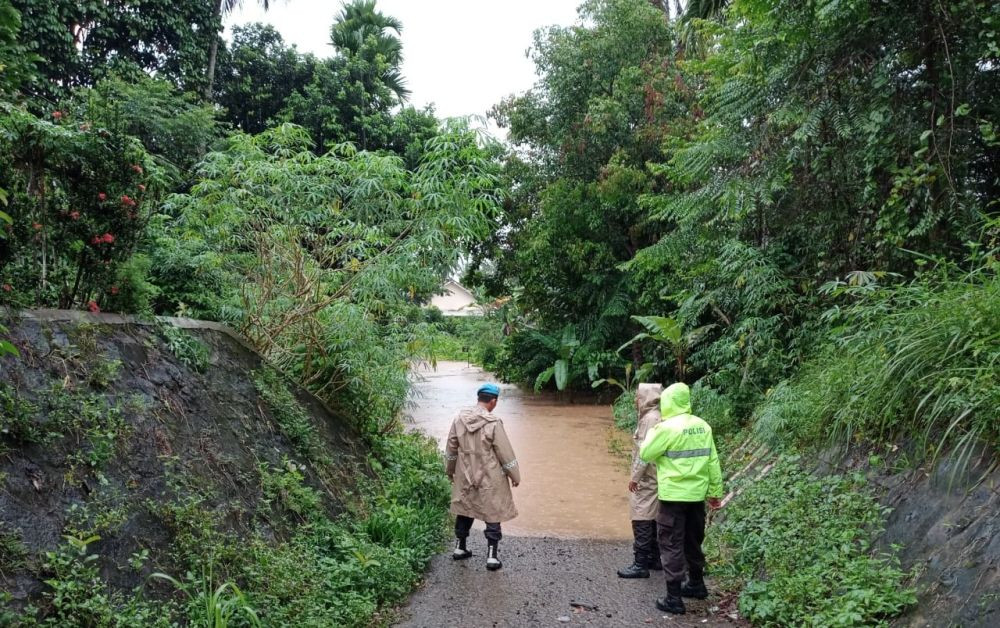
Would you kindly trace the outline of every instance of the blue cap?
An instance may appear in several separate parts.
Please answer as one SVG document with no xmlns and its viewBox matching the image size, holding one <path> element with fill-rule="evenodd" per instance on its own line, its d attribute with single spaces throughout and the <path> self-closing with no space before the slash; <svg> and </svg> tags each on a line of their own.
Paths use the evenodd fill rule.
<svg viewBox="0 0 1000 628">
<path fill-rule="evenodd" d="M 491 383 L 484 384 L 478 389 L 477 394 L 483 393 L 499 397 L 500 391 L 499 387 L 495 384 Z"/>
</svg>

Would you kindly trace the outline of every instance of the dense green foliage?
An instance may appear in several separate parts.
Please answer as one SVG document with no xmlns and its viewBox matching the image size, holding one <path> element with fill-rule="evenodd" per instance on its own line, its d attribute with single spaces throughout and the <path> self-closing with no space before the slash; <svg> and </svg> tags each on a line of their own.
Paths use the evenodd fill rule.
<svg viewBox="0 0 1000 628">
<path fill-rule="evenodd" d="M 477 364 L 490 371 L 494 370 L 503 339 L 502 328 L 502 315 L 500 311 L 491 311 L 484 316 L 446 317 L 436 308 L 432 306 L 424 309 L 424 316 L 434 332 L 430 342 L 429 353 L 432 360 L 464 361 Z"/>
<path fill-rule="evenodd" d="M 408 94 L 402 72 L 401 24 L 365 0 L 348 3 L 331 28 L 332 55 L 323 59 L 300 54 L 268 26 L 237 28 L 229 45 L 221 41 L 222 19 L 238 2 L 131 0 L 123 2 L 52 2 L 0 0 L 0 307 L 55 307 L 149 315 L 187 315 L 223 321 L 241 330 L 276 369 L 254 373 L 254 384 L 301 461 L 259 471 L 267 498 L 241 535 L 217 525 L 219 500 L 181 475 L 170 478 L 171 496 L 145 505 L 150 514 L 171 523 L 169 570 L 133 592 L 109 584 L 94 554 L 95 537 L 120 525 L 121 508 L 109 507 L 97 515 L 76 508 L 62 546 L 27 566 L 47 587 L 28 601 L 0 598 L 2 625 L 165 626 L 169 625 L 368 626 L 411 588 L 439 541 L 447 503 L 447 481 L 434 445 L 401 433 L 401 415 L 410 391 L 410 361 L 434 357 L 436 328 L 419 309 L 472 246 L 492 232 L 502 199 L 498 149 L 459 122 L 442 124 L 431 110 L 402 106 Z M 101 392 L 115 365 L 94 367 L 91 395 L 70 399 L 56 390 L 42 405 L 28 405 L 0 381 L 0 452 L 43 443 L 77 443 L 67 482 L 90 491 L 130 422 Z M 352 419 L 370 451 L 371 478 L 345 477 L 284 385 L 288 376 Z M 208 369 L 212 350 L 183 330 L 160 324 L 156 333 L 175 358 L 194 373 Z M 16 531 L 0 530 L 4 563 L 24 565 Z M 17 350 L 0 326 L 0 359 L 17 359 Z M 308 464 L 324 491 L 304 482 L 299 464 Z M 135 555 L 137 572 L 148 557 Z"/>
<path fill-rule="evenodd" d="M 481 248 L 469 280 L 499 294 L 511 292 L 533 326 L 505 341 L 502 375 L 532 383 L 561 356 L 555 340 L 571 327 L 578 342 L 569 379 L 577 388 L 610 377 L 623 382 L 627 365 L 651 379 L 696 381 L 739 421 L 747 422 L 767 393 L 810 359 L 821 369 L 831 327 L 844 324 L 823 313 L 870 302 L 871 312 L 913 309 L 916 301 L 906 284 L 928 259 L 982 275 L 981 282 L 995 276 L 997 164 L 999 14 L 995 3 L 968 1 L 953 3 L 788 2 L 760 0 L 692 4 L 690 16 L 666 21 L 662 5 L 624 0 L 594 0 L 583 3 L 581 25 L 538 31 L 533 54 L 541 79 L 531 91 L 500 104 L 493 113 L 523 150 L 507 163 L 512 195 L 505 207 L 506 230 Z M 991 436 L 978 427 L 994 420 L 976 401 L 978 420 L 957 423 L 951 437 Z M 873 325 L 901 338 L 919 313 L 900 313 Z M 879 290 L 837 291 L 822 288 L 835 281 Z M 651 320 L 671 320 L 671 335 L 650 330 Z M 929 295 L 952 290 L 929 278 L 922 284 Z M 902 428 L 883 407 L 882 431 Z M 981 359 L 970 352 L 955 358 L 968 368 Z M 826 422 L 812 414 L 816 431 L 828 435 Z M 928 392 L 923 381 L 910 383 L 920 398 Z M 647 333 L 625 348 L 637 331 Z M 854 387 L 849 395 L 870 397 Z"/>
<path fill-rule="evenodd" d="M 984 442 L 1000 447 L 1000 298 L 1000 280 L 994 270 L 981 269 L 956 279 L 948 279 L 948 271 L 930 273 L 905 286 L 892 289 L 872 288 L 858 304 L 827 313 L 837 325 L 830 340 L 806 362 L 793 378 L 778 385 L 756 411 L 754 429 L 761 439 L 777 447 L 806 443 L 820 444 L 832 436 L 846 445 L 855 440 L 883 442 L 902 432 L 918 446 L 918 451 L 935 458 L 953 444 L 959 445 L 960 459 L 968 459 L 977 444 Z"/>
<path fill-rule="evenodd" d="M 213 3 L 200 0 L 132 0 L 121 2 L 62 0 L 39 2 L 32 0 L 9 0 L 22 16 L 21 40 L 27 50 L 45 60 L 37 66 L 39 75 L 30 85 L 31 92 L 55 99 L 77 86 L 88 85 L 113 73 L 121 73 L 134 77 L 149 72 L 191 88 L 197 88 L 204 82 L 209 46 L 219 25 L 213 11 Z"/>
<path fill-rule="evenodd" d="M 781 459 L 765 478 L 739 486 L 746 491 L 729 510 L 720 530 L 711 535 L 708 556 L 718 567 L 717 578 L 733 580 L 746 587 L 740 599 L 740 613 L 757 626 L 859 626 L 888 625 L 887 620 L 915 601 L 914 593 L 901 585 L 905 576 L 891 557 L 872 553 L 868 539 L 877 532 L 884 513 L 865 487 L 864 475 L 815 477 L 802 470 L 795 458 Z"/>
<path fill-rule="evenodd" d="M 690 2 L 682 16 L 666 3 L 631 0 L 587 0 L 577 25 L 539 30 L 532 53 L 540 78 L 532 89 L 498 104 L 492 114 L 518 148 L 507 160 L 504 228 L 477 249 L 466 281 L 496 296 L 510 295 L 528 323 L 503 340 L 498 372 L 509 380 L 555 387 L 619 386 L 624 392 L 613 407 L 619 427 L 634 426 L 631 391 L 638 380 L 692 383 L 695 411 L 712 423 L 723 443 L 746 428 L 777 451 L 906 439 L 917 462 L 952 453 L 960 459 L 999 448 L 998 419 L 998 192 L 1000 188 L 1000 4 L 981 1 L 749 0 Z M 886 620 L 909 601 L 883 586 L 900 580 L 898 572 L 860 546 L 835 558 L 815 555 L 848 531 L 848 545 L 877 531 L 879 512 L 851 512 L 782 548 L 782 539 L 811 519 L 815 492 L 848 495 L 849 486 L 797 476 L 785 487 L 803 498 L 782 510 L 778 488 L 767 485 L 736 500 L 727 543 L 738 550 L 760 540 L 781 557 L 730 556 L 745 578 L 760 578 L 743 593 L 742 609 L 757 622 L 776 624 L 864 624 Z M 751 519 L 774 507 L 780 512 L 760 530 Z M 828 602 L 853 600 L 840 616 Z"/>
<path fill-rule="evenodd" d="M 88 549 L 93 529 L 67 529 L 67 545 L 46 557 L 45 622 L 120 626 L 198 620 L 214 605 L 235 622 L 254 616 L 266 625 L 363 625 L 406 591 L 434 545 L 445 503 L 439 460 L 426 445 L 398 434 L 412 359 L 471 359 L 509 380 L 562 390 L 612 387 L 616 425 L 627 430 L 635 424 L 632 391 L 638 381 L 688 381 L 696 409 L 725 441 L 744 428 L 776 451 L 907 437 L 920 460 L 999 447 L 998 254 L 1000 247 L 1000 4 L 986 0 L 709 0 L 678 3 L 643 0 L 584 0 L 577 25 L 540 29 L 530 52 L 540 77 L 533 89 L 500 102 L 491 113 L 515 146 L 505 153 L 460 123 L 441 124 L 431 111 L 406 106 L 401 24 L 368 0 L 349 1 L 330 28 L 331 56 L 302 55 L 271 27 L 250 24 L 221 42 L 222 17 L 239 2 L 0 0 L 0 306 L 66 308 L 205 317 L 235 325 L 282 372 L 352 417 L 368 441 L 381 483 L 346 519 L 330 519 L 293 464 L 260 470 L 272 523 L 284 536 L 228 537 L 208 524 L 207 496 L 181 491 L 157 512 L 175 522 L 177 571 L 159 583 L 177 596 L 159 607 L 147 595 L 105 590 Z M 873 555 L 861 540 L 877 531 L 881 515 L 869 500 L 847 503 L 855 478 L 812 479 L 788 461 L 737 500 L 717 539 L 748 616 L 762 624 L 861 624 L 885 621 L 911 599 L 893 589 L 902 577 L 890 558 Z M 51 426 L 24 420 L 36 412 L 0 386 L 2 448 L 46 442 L 70 431 L 80 440 L 73 471 L 85 476 L 107 461 L 122 421 L 97 395 L 77 400 L 79 416 L 46 404 Z M 417 308 L 468 259 L 466 282 L 499 307 L 483 319 L 448 320 Z M 328 464 L 277 372 L 264 370 L 253 381 L 299 455 Z M 162 328 L 167 347 L 189 369 L 206 369 L 209 351 L 178 329 Z M 15 534 L 0 529 L 3 556 L 20 557 Z M 18 355 L 0 326 L 0 360 Z M 114 375 L 112 365 L 94 370 L 93 389 Z M 795 529 L 793 541 L 781 543 L 775 529 Z"/>
</svg>

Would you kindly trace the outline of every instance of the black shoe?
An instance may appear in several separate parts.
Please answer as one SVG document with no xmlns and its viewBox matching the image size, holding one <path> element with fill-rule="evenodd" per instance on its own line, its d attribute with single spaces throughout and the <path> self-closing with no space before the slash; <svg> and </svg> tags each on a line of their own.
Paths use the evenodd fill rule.
<svg viewBox="0 0 1000 628">
<path fill-rule="evenodd" d="M 466 539 L 458 539 L 452 555 L 453 560 L 464 560 L 469 558 L 474 554 L 466 548 Z"/>
<path fill-rule="evenodd" d="M 637 563 L 633 563 L 633 564 L 625 568 L 617 570 L 618 577 L 627 579 L 644 578 L 649 578 L 650 575 L 648 570 Z"/>
<path fill-rule="evenodd" d="M 495 544 L 488 547 L 488 555 L 486 565 L 487 570 L 492 571 L 498 570 L 502 568 L 502 563 L 497 556 L 498 552 L 498 548 Z"/>
<path fill-rule="evenodd" d="M 700 580 L 696 581 L 688 580 L 681 585 L 680 595 L 683 597 L 698 599 L 706 599 L 708 596 L 708 592 L 704 580 Z"/>
<path fill-rule="evenodd" d="M 654 571 L 662 571 L 663 569 L 662 564 L 658 561 L 648 567 L 649 570 Z"/>
<path fill-rule="evenodd" d="M 667 597 L 656 599 L 656 606 L 659 610 L 673 614 L 686 614 L 686 609 L 684 603 L 681 597 L 681 586 L 679 582 L 673 581 L 667 583 Z"/>
<path fill-rule="evenodd" d="M 684 603 L 680 597 L 669 594 L 665 597 L 656 599 L 656 607 L 661 611 L 673 614 L 686 614 L 686 609 Z"/>
</svg>

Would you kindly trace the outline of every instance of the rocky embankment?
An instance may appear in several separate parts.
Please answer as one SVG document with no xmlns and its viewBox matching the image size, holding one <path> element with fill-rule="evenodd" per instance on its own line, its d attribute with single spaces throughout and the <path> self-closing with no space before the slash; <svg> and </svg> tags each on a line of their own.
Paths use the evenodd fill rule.
<svg viewBox="0 0 1000 628">
<path fill-rule="evenodd" d="M 45 606 L 52 595 L 44 581 L 59 569 L 45 553 L 65 550 L 67 542 L 97 559 L 100 575 L 112 591 L 131 591 L 142 585 L 168 595 L 169 585 L 149 581 L 151 571 L 182 575 L 171 551 L 178 539 L 203 523 L 212 534 L 250 530 L 281 537 L 281 528 L 269 529 L 266 505 L 278 497 L 264 495 L 270 470 L 282 470 L 301 456 L 304 433 L 331 463 L 323 474 L 301 463 L 294 470 L 304 475 L 304 485 L 322 489 L 323 506 L 332 516 L 344 508 L 352 484 L 343 479 L 366 473 L 364 447 L 354 428 L 315 398 L 280 378 L 232 332 L 217 324 L 177 319 L 143 322 L 111 315 L 44 311 L 27 313 L 6 323 L 21 356 L 0 361 L 0 607 L 15 613 L 28 604 Z M 286 417 L 280 399 L 293 399 L 305 412 Z M 199 513 L 186 521 L 187 512 Z M 197 499 L 197 512 L 189 506 Z"/>
</svg>

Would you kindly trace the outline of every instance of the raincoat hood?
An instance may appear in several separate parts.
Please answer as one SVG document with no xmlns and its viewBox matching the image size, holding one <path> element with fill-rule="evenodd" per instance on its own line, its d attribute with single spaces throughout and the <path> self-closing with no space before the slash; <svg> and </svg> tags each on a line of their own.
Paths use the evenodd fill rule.
<svg viewBox="0 0 1000 628">
<path fill-rule="evenodd" d="M 671 385 L 665 389 L 660 398 L 660 407 L 662 418 L 665 419 L 682 414 L 691 414 L 690 393 L 689 387 L 685 384 L 677 382 Z"/>
<path fill-rule="evenodd" d="M 497 418 L 484 408 L 478 405 L 466 409 L 461 412 L 458 418 L 469 432 L 474 433 L 481 429 L 482 427 L 491 422 L 497 421 Z"/>
<path fill-rule="evenodd" d="M 663 389 L 660 384 L 647 383 L 643 383 L 638 385 L 636 394 L 638 414 L 640 418 L 650 411 L 656 409 L 660 401 L 660 396 Z"/>
</svg>

